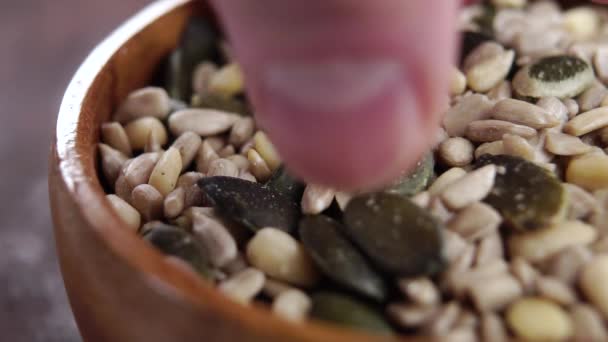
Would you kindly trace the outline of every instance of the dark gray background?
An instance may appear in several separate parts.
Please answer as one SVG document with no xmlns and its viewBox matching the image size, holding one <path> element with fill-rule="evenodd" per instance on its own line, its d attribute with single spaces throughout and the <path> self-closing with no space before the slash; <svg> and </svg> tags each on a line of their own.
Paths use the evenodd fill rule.
<svg viewBox="0 0 608 342">
<path fill-rule="evenodd" d="M 0 340 L 13 342 L 28 341 L 56 341 L 67 342 L 80 340 L 66 298 L 55 255 L 47 192 L 47 158 L 53 129 L 62 94 L 75 70 L 91 49 L 120 23 L 150 1 L 146 0 L 28 0 L 12 1 L 1 0 L 0 7 L 0 111 L 2 118 L 0 125 L 0 241 Z"/>
</svg>

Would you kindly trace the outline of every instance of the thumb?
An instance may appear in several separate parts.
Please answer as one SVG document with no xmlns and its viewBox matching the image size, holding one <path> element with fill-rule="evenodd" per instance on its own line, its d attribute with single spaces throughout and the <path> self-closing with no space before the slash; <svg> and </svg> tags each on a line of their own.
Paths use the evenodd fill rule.
<svg viewBox="0 0 608 342">
<path fill-rule="evenodd" d="M 447 81 L 455 45 L 455 16 L 459 1 L 433 0 L 379 0 L 375 1 L 323 0 L 298 1 L 294 0 L 214 0 L 214 4 L 225 26 L 247 79 L 247 91 L 256 110 L 257 120 L 269 134 L 287 165 L 293 172 L 308 181 L 345 188 L 368 188 L 387 182 L 412 166 L 430 146 L 438 121 L 437 113 L 447 93 Z"/>
</svg>

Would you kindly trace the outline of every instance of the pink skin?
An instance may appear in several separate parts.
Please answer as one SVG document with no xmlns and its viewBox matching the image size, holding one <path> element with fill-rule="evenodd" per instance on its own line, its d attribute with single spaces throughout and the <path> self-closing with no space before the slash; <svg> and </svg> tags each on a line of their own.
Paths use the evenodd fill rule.
<svg viewBox="0 0 608 342">
<path fill-rule="evenodd" d="M 460 1 L 450 0 L 383 0 L 365 1 L 343 0 L 212 0 L 234 46 L 234 51 L 244 70 L 248 94 L 256 109 L 256 117 L 275 143 L 290 170 L 308 181 L 343 188 L 373 188 L 388 182 L 413 166 L 434 140 L 442 104 L 445 99 L 450 68 L 456 51 L 455 20 Z"/>
</svg>

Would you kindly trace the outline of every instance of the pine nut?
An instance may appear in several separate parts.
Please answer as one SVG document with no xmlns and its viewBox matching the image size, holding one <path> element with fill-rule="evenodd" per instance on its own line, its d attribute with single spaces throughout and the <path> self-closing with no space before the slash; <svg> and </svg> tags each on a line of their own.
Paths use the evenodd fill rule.
<svg viewBox="0 0 608 342">
<path fill-rule="evenodd" d="M 596 257 L 584 266 L 580 277 L 579 284 L 584 295 L 588 298 L 591 303 L 595 305 L 602 314 L 605 320 L 608 318 L 608 292 L 606 292 L 606 284 L 608 281 L 608 255 L 605 254 L 597 255 Z"/>
<path fill-rule="evenodd" d="M 451 96 L 458 95 L 462 94 L 465 91 L 466 87 L 466 78 L 464 74 L 459 70 L 458 69 L 453 67 L 451 73 L 449 92 Z"/>
<path fill-rule="evenodd" d="M 182 163 L 179 151 L 176 148 L 172 147 L 163 154 L 157 163 L 152 172 L 148 183 L 153 186 L 164 196 L 168 195 L 175 187 L 181 171 Z"/>
<path fill-rule="evenodd" d="M 568 122 L 564 127 L 564 132 L 570 134 L 577 136 L 580 136 L 604 127 L 608 126 L 608 107 L 600 107 L 595 109 L 579 114 Z"/>
<path fill-rule="evenodd" d="M 209 165 L 208 176 L 217 176 L 238 177 L 239 173 L 238 167 L 234 163 L 227 159 L 220 158 L 212 161 Z"/>
<path fill-rule="evenodd" d="M 255 149 L 266 163 L 271 171 L 275 171 L 281 164 L 281 160 L 274 146 L 265 133 L 259 130 L 253 137 Z"/>
<path fill-rule="evenodd" d="M 549 274 L 567 284 L 574 284 L 583 266 L 592 259 L 592 252 L 585 246 L 578 245 L 563 250 L 555 255 L 545 266 L 547 275 Z"/>
<path fill-rule="evenodd" d="M 459 137 L 454 137 L 447 139 L 440 144 L 438 151 L 441 159 L 444 161 L 446 165 L 453 167 L 454 166 L 464 166 L 469 164 L 473 159 L 474 147 L 471 142 L 466 139 Z"/>
<path fill-rule="evenodd" d="M 522 295 L 523 291 L 519 283 L 512 277 L 508 275 L 503 275 L 490 278 L 486 278 L 482 281 L 477 282 L 471 285 L 470 292 L 472 299 L 477 309 L 483 312 L 500 310 Z"/>
<path fill-rule="evenodd" d="M 320 213 L 326 209 L 330 206 L 335 196 L 335 190 L 322 186 L 318 185 L 308 184 L 305 189 L 303 195 L 301 202 L 302 212 L 305 214 L 315 215 Z"/>
<path fill-rule="evenodd" d="M 580 138 L 571 135 L 555 132 L 547 132 L 546 139 L 545 148 L 550 152 L 556 155 L 570 156 L 582 154 L 590 152 L 593 147 L 582 142 Z"/>
<path fill-rule="evenodd" d="M 231 130 L 228 142 L 236 147 L 240 147 L 252 137 L 255 129 L 255 123 L 252 117 L 244 117 L 237 120 L 234 124 Z"/>
<path fill-rule="evenodd" d="M 580 342 L 587 341 L 604 341 L 608 339 L 608 333 L 601 316 L 597 311 L 590 306 L 585 304 L 577 304 L 570 309 L 571 317 L 574 327 L 574 334 L 573 339 Z"/>
<path fill-rule="evenodd" d="M 502 51 L 492 56 L 485 58 L 469 68 L 466 72 L 467 84 L 470 88 L 478 92 L 484 92 L 488 91 L 505 79 L 511 68 L 514 59 L 515 53 L 512 49 L 508 51 Z"/>
<path fill-rule="evenodd" d="M 194 236 L 201 242 L 208 254 L 209 259 L 213 266 L 220 268 L 225 266 L 232 261 L 238 256 L 238 249 L 235 240 L 225 227 L 218 221 L 213 219 L 206 215 L 193 215 L 192 220 L 192 231 Z"/>
<path fill-rule="evenodd" d="M 128 203 L 119 197 L 115 195 L 106 195 L 106 196 L 117 215 L 120 217 L 129 229 L 135 232 L 139 229 L 141 222 L 141 217 L 138 211 L 134 208 Z"/>
<path fill-rule="evenodd" d="M 124 128 L 120 123 L 116 122 L 110 122 L 101 124 L 101 138 L 103 142 L 113 148 L 122 152 L 125 156 L 130 157 L 132 156 L 132 150 L 130 142 L 128 137 Z"/>
<path fill-rule="evenodd" d="M 209 142 L 205 140 L 202 143 L 197 153 L 196 165 L 198 173 L 208 173 L 210 164 L 215 160 L 220 158 Z"/>
<path fill-rule="evenodd" d="M 139 185 L 148 183 L 151 174 L 160 157 L 160 153 L 145 153 L 138 156 L 131 161 L 127 166 L 126 162 L 122 172 L 125 177 L 126 183 L 131 189 Z"/>
<path fill-rule="evenodd" d="M 577 301 L 576 293 L 568 286 L 562 282 L 558 279 L 550 277 L 538 277 L 536 285 L 539 295 L 543 297 L 561 305 L 566 306 L 573 304 Z"/>
<path fill-rule="evenodd" d="M 177 136 L 189 131 L 205 137 L 223 133 L 229 130 L 232 126 L 239 118 L 238 114 L 212 109 L 185 109 L 176 112 L 171 115 L 168 121 L 170 131 Z"/>
<path fill-rule="evenodd" d="M 506 313 L 506 320 L 516 336 L 523 340 L 544 341 L 559 341 L 566 340 L 572 336 L 573 332 L 572 323 L 568 315 L 557 305 L 549 301 L 539 298 L 531 297 L 518 300 L 509 307 Z"/>
<path fill-rule="evenodd" d="M 144 117 L 153 117 L 161 120 L 167 117 L 170 111 L 170 101 L 168 94 L 163 88 L 155 87 L 147 87 L 136 90 L 129 94 L 125 100 L 118 109 L 114 116 L 113 120 L 121 123 L 125 123 L 137 119 Z"/>
<path fill-rule="evenodd" d="M 255 236 L 249 241 L 246 251 L 249 262 L 269 276 L 300 286 L 311 286 L 317 282 L 318 278 L 318 274 L 309 256 L 301 244 L 288 234 L 280 230 L 273 228 L 263 228 L 257 232 Z"/>
<path fill-rule="evenodd" d="M 471 172 L 447 186 L 441 195 L 441 197 L 447 206 L 452 209 L 459 209 L 482 199 L 485 198 L 493 186 L 496 173 L 496 166 L 491 164 Z"/>
<path fill-rule="evenodd" d="M 302 290 L 292 289 L 282 293 L 275 298 L 272 304 L 272 312 L 276 315 L 291 322 L 300 322 L 305 319 L 312 308 L 312 301 Z"/>
<path fill-rule="evenodd" d="M 269 179 L 272 173 L 269 167 L 263 158 L 259 154 L 255 149 L 251 148 L 247 153 L 247 156 L 250 163 L 250 171 L 255 177 L 258 181 L 264 182 Z"/>
<path fill-rule="evenodd" d="M 482 238 L 478 245 L 475 263 L 476 267 L 480 267 L 488 264 L 497 260 L 504 258 L 504 251 L 502 241 L 500 236 L 497 232 L 486 236 Z"/>
<path fill-rule="evenodd" d="M 104 177 L 108 184 L 115 184 L 116 181 L 121 172 L 123 166 L 127 159 L 127 157 L 121 152 L 105 144 L 98 144 L 98 149 L 100 156 L 101 162 L 101 166 L 103 173 Z"/>
<path fill-rule="evenodd" d="M 532 262 L 540 261 L 570 246 L 583 245 L 587 245 L 595 241 L 598 232 L 592 227 L 580 221 L 564 221 L 542 229 L 512 236 L 508 242 L 511 255 L 516 256 L 520 256 Z"/>
<path fill-rule="evenodd" d="M 604 155 L 584 155 L 579 158 L 572 159 L 568 165 L 566 172 L 566 178 L 567 182 L 577 185 L 587 190 L 592 191 L 608 187 L 608 156 Z"/>
<path fill-rule="evenodd" d="M 481 338 L 483 341 L 504 342 L 508 342 L 508 336 L 505 327 L 501 318 L 497 315 L 493 313 L 484 313 L 481 317 Z"/>
<path fill-rule="evenodd" d="M 439 303 L 440 295 L 438 290 L 430 279 L 421 277 L 422 278 L 406 278 L 398 280 L 398 285 L 401 291 L 411 300 L 418 305 L 429 306 Z"/>
<path fill-rule="evenodd" d="M 181 214 L 185 207 L 185 191 L 183 187 L 178 187 L 172 191 L 165 197 L 163 206 L 164 210 L 164 214 L 166 218 L 175 218 Z"/>
<path fill-rule="evenodd" d="M 231 63 L 221 68 L 211 76 L 208 86 L 209 92 L 226 97 L 231 97 L 240 93 L 243 91 L 244 81 L 242 73 L 239 65 L 235 63 Z"/>
<path fill-rule="evenodd" d="M 225 158 L 229 160 L 232 162 L 236 165 L 240 172 L 245 172 L 249 170 L 250 165 L 249 160 L 245 157 L 241 155 L 237 154 L 236 154 L 229 156 Z"/>
<path fill-rule="evenodd" d="M 229 297 L 231 299 L 243 305 L 248 305 L 261 291 L 264 285 L 265 279 L 265 275 L 257 269 L 252 268 L 248 268 L 232 276 L 218 285 L 218 290 Z"/>
<path fill-rule="evenodd" d="M 487 93 L 488 98 L 493 101 L 499 101 L 505 99 L 511 98 L 512 94 L 511 85 L 509 81 L 503 81 L 499 83 L 494 87 Z"/>
<path fill-rule="evenodd" d="M 488 118 L 491 114 L 491 110 L 493 106 L 493 102 L 489 100 L 485 95 L 475 94 L 465 98 L 460 102 L 449 109 L 444 118 L 443 125 L 449 136 L 463 136 L 467 127 L 471 122 Z"/>
<path fill-rule="evenodd" d="M 534 148 L 530 144 L 528 141 L 520 136 L 511 134 L 504 134 L 502 140 L 503 144 L 504 154 L 519 157 L 533 162 L 536 158 L 536 152 Z"/>
<path fill-rule="evenodd" d="M 431 185 L 428 190 L 429 194 L 433 196 L 437 195 L 443 192 L 446 187 L 450 184 L 466 175 L 467 172 L 463 169 L 458 167 L 453 167 L 440 175 Z"/>
<path fill-rule="evenodd" d="M 172 145 L 172 147 L 178 150 L 180 154 L 182 163 L 182 172 L 187 169 L 192 162 L 196 156 L 199 150 L 202 143 L 200 136 L 192 132 L 185 132 L 176 139 Z"/>
<path fill-rule="evenodd" d="M 387 308 L 387 313 L 395 322 L 397 324 L 405 328 L 413 328 L 421 326 L 429 322 L 437 312 L 437 308 L 432 306 L 426 306 L 403 304 L 389 304 Z"/>
<path fill-rule="evenodd" d="M 579 107 L 581 111 L 585 112 L 593 109 L 599 106 L 608 93 L 608 91 L 604 85 L 598 82 L 596 82 L 593 86 L 584 91 L 578 98 Z"/>
<path fill-rule="evenodd" d="M 537 134 L 536 130 L 530 127 L 511 123 L 512 122 L 497 120 L 478 120 L 470 123 L 466 129 L 466 137 L 473 142 L 490 142 L 502 139 L 504 134 L 511 134 L 520 136 L 527 139 L 535 137 Z"/>
<path fill-rule="evenodd" d="M 475 151 L 475 157 L 476 159 L 485 154 L 486 154 L 494 155 L 505 154 L 504 146 L 504 142 L 501 140 L 497 140 L 499 141 L 488 142 L 480 144 Z"/>
<path fill-rule="evenodd" d="M 157 189 L 150 185 L 146 184 L 141 184 L 134 188 L 131 195 L 132 199 L 132 204 L 139 212 L 144 222 L 159 220 L 163 217 L 163 196 Z"/>
<path fill-rule="evenodd" d="M 168 139 L 166 130 L 163 124 L 159 119 L 152 117 L 143 117 L 132 121 L 125 126 L 125 131 L 129 139 L 131 147 L 135 150 L 143 150 L 147 143 L 150 135 L 153 134 L 157 141 L 161 146 L 166 144 Z"/>
<path fill-rule="evenodd" d="M 505 99 L 498 102 L 492 109 L 492 118 L 499 120 L 508 121 L 517 124 L 528 126 L 536 129 L 545 128 L 556 126 L 559 122 L 556 117 L 550 114 L 541 107 L 523 101 L 512 99 Z"/>
<path fill-rule="evenodd" d="M 495 209 L 488 205 L 480 202 L 475 202 L 462 210 L 449 222 L 448 226 L 452 231 L 456 232 L 469 241 L 477 240 L 489 234 L 495 233 L 502 221 L 501 217 Z"/>
</svg>

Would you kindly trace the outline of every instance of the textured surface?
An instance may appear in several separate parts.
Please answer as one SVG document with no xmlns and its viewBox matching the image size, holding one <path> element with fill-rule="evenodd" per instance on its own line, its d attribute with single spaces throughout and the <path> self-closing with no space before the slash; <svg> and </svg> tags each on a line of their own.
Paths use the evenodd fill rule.
<svg viewBox="0 0 608 342">
<path fill-rule="evenodd" d="M 3 123 L 0 127 L 1 192 L 0 259 L 0 326 L 2 340 L 18 342 L 23 341 L 79 341 L 80 339 L 69 308 L 56 260 L 47 195 L 47 161 L 51 137 L 60 100 L 71 76 L 89 51 L 118 24 L 149 1 L 145 0 L 61 0 L 55 1 L 25 0 L 0 5 L 0 41 L 4 42 L 0 59 L 0 100 Z"/>
</svg>

